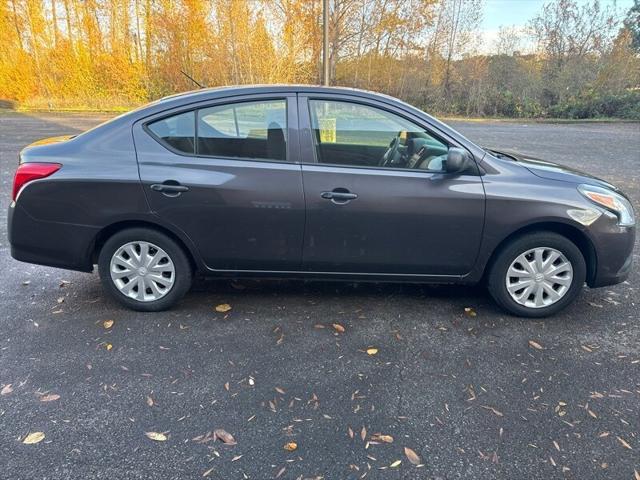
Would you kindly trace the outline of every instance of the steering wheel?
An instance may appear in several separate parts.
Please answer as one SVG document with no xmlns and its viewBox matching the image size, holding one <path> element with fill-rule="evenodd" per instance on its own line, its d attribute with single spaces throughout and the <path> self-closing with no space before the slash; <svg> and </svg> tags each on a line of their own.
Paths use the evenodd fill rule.
<svg viewBox="0 0 640 480">
<path fill-rule="evenodd" d="M 388 148 L 382 157 L 378 166 L 387 167 L 391 166 L 395 164 L 402 163 L 399 161 L 395 161 L 400 146 L 400 142 L 403 135 L 406 136 L 406 132 L 400 131 L 391 141 Z"/>
</svg>

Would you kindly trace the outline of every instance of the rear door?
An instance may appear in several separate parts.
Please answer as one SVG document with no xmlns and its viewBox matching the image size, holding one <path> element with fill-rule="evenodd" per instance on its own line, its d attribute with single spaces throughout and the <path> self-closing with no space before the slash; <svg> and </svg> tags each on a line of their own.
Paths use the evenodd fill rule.
<svg viewBox="0 0 640 480">
<path fill-rule="evenodd" d="M 448 148 L 459 145 L 405 112 L 385 103 L 356 97 L 301 94 L 299 98 L 303 179 L 307 210 L 303 257 L 303 267 L 308 271 L 359 274 L 459 276 L 469 272 L 473 266 L 479 249 L 484 220 L 485 201 L 483 185 L 476 167 L 462 174 L 444 173 L 443 164 Z"/>
<path fill-rule="evenodd" d="M 215 270 L 251 271 L 298 270 L 301 264 L 301 249 L 305 215 L 301 173 L 298 157 L 296 94 L 271 96 L 257 95 L 232 99 L 225 99 L 184 109 L 177 109 L 134 124 L 134 134 L 141 179 L 151 208 L 163 221 L 180 230 L 192 240 L 208 267 Z"/>
</svg>

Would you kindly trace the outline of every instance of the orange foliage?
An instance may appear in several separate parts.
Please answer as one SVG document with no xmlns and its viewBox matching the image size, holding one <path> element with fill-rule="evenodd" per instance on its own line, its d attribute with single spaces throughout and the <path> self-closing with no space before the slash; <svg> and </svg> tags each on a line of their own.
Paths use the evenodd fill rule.
<svg viewBox="0 0 640 480">
<path fill-rule="evenodd" d="M 182 71 L 206 86 L 263 83 L 320 83 L 322 40 L 322 0 L 0 0 L 0 101 L 9 100 L 27 107 L 112 109 L 129 108 L 166 95 L 197 88 Z M 531 24 L 545 26 L 538 29 L 538 44 L 545 46 L 561 34 L 570 39 L 586 37 L 579 44 L 592 44 L 598 48 L 585 53 L 571 50 L 553 57 L 554 48 L 526 55 L 514 53 L 519 40 L 517 31 L 501 33 L 501 44 L 511 47 L 498 47 L 497 55 L 479 54 L 478 36 L 483 0 L 330 0 L 329 29 L 331 83 L 386 92 L 435 112 L 529 116 L 553 112 L 554 103 L 584 102 L 605 95 L 634 95 L 639 87 L 640 58 L 634 49 L 629 31 L 622 29 L 615 38 L 616 25 L 607 21 L 609 14 L 591 15 L 598 7 L 553 0 Z M 560 20 L 547 18 L 549 7 Z M 547 23 L 558 30 L 547 33 Z M 632 104 L 629 112 L 640 112 Z"/>
<path fill-rule="evenodd" d="M 304 30 L 317 31 L 319 17 L 293 23 L 287 14 L 307 11 L 310 2 L 303 0 L 285 0 L 281 2 L 232 0 L 0 0 L 0 99 L 10 99 L 30 106 L 54 108 L 74 107 L 87 108 L 129 107 L 164 95 L 195 88 L 183 71 L 209 86 L 227 84 L 285 82 L 311 82 L 316 80 L 315 68 L 307 66 L 317 63 L 301 43 L 311 35 Z"/>
</svg>

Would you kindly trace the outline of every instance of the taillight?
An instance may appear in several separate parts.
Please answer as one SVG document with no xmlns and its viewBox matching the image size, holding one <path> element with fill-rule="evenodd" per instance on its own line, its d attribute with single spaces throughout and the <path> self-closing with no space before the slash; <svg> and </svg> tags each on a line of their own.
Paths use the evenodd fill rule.
<svg viewBox="0 0 640 480">
<path fill-rule="evenodd" d="M 14 177 L 12 196 L 13 201 L 15 201 L 21 189 L 28 183 L 35 180 L 47 177 L 51 175 L 60 169 L 63 165 L 56 163 L 24 163 L 19 165 Z"/>
</svg>

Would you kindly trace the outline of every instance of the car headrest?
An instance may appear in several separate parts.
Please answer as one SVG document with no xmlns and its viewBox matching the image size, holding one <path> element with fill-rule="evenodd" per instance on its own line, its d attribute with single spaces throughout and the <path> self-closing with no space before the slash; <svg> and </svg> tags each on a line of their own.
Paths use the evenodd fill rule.
<svg viewBox="0 0 640 480">
<path fill-rule="evenodd" d="M 282 127 L 277 122 L 272 122 L 268 125 L 267 134 L 267 154 L 270 159 L 285 160 L 286 154 L 286 141 Z"/>
<path fill-rule="evenodd" d="M 407 142 L 407 155 L 410 157 L 414 154 L 419 151 L 421 147 L 425 145 L 427 142 L 427 140 L 423 138 L 417 138 L 413 137 L 415 138 L 410 138 Z"/>
</svg>

